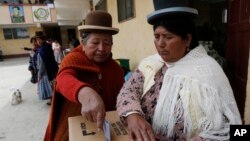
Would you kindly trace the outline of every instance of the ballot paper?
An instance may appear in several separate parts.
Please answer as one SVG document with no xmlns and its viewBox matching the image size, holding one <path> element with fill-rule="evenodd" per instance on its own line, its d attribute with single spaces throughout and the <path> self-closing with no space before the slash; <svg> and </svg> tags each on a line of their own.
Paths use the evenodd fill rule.
<svg viewBox="0 0 250 141">
<path fill-rule="evenodd" d="M 103 124 L 103 129 L 105 136 L 106 141 L 111 141 L 111 134 L 110 129 L 110 125 L 109 121 L 105 120 Z"/>
<path fill-rule="evenodd" d="M 84 118 L 81 116 L 70 117 L 68 118 L 69 128 L 69 141 L 129 141 L 127 129 L 126 128 L 120 120 L 120 119 L 116 111 L 109 111 L 111 112 L 106 112 L 106 116 L 105 121 L 103 127 L 103 131 L 97 131 L 96 123 L 88 121 Z"/>
</svg>

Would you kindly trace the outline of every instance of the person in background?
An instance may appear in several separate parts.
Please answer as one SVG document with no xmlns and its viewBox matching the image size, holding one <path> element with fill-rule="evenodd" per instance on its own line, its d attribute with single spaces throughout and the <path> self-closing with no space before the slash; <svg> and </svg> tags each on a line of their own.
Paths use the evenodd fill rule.
<svg viewBox="0 0 250 141">
<path fill-rule="evenodd" d="M 30 40 L 30 42 L 33 46 L 33 48 L 26 47 L 20 48 L 26 51 L 29 51 L 30 53 L 29 64 L 28 69 L 31 73 L 31 78 L 30 82 L 35 84 L 37 81 L 37 74 L 38 70 L 37 67 L 37 55 L 39 47 L 36 41 L 36 38 L 35 37 L 31 37 Z"/>
<path fill-rule="evenodd" d="M 33 45 L 33 49 L 31 51 L 30 49 L 30 54 L 29 65 L 28 69 L 31 73 L 31 80 L 29 80 L 33 83 L 37 83 L 37 76 L 38 72 L 37 63 L 37 56 L 39 48 L 39 46 L 36 41 L 36 39 L 37 38 L 33 37 L 30 39 L 30 43 Z"/>
<path fill-rule="evenodd" d="M 78 39 L 77 38 L 73 38 L 70 43 L 71 43 L 71 45 L 75 48 L 80 45 L 80 43 Z"/>
<path fill-rule="evenodd" d="M 155 11 L 148 15 L 147 19 L 149 24 L 153 25 L 154 35 L 154 43 L 158 53 L 154 55 L 147 57 L 141 61 L 138 67 L 133 73 L 130 79 L 125 83 L 118 96 L 117 101 L 117 110 L 119 115 L 127 126 L 130 140 L 149 141 L 173 141 L 180 140 L 184 141 L 221 140 L 229 140 L 230 136 L 230 125 L 237 124 L 242 124 L 241 119 L 231 86 L 225 74 L 219 64 L 207 54 L 202 45 L 198 46 L 198 42 L 196 39 L 194 21 L 199 12 L 195 9 L 187 6 L 187 0 L 153 0 Z"/>
<path fill-rule="evenodd" d="M 52 47 L 53 39 L 49 37 L 49 39 L 48 37 L 45 41 L 46 43 L 51 45 Z"/>
<path fill-rule="evenodd" d="M 123 71 L 119 65 L 112 57 L 112 53 L 111 53 L 113 42 L 112 36 L 118 33 L 119 29 L 112 27 L 112 18 L 109 13 L 101 11 L 93 11 L 88 13 L 85 20 L 85 24 L 78 27 L 80 31 L 83 42 L 64 57 L 59 69 L 56 79 L 55 90 L 53 97 L 49 122 L 44 139 L 46 141 L 54 141 L 58 140 L 63 141 L 68 141 L 68 117 L 81 115 L 88 120 L 96 123 L 96 129 L 100 130 L 102 129 L 106 111 L 115 110 L 116 100 L 118 94 L 124 82 Z"/>
<path fill-rule="evenodd" d="M 4 60 L 3 55 L 3 53 L 0 45 L 0 61 L 3 61 Z"/>
<path fill-rule="evenodd" d="M 40 47 L 38 51 L 37 59 L 38 77 L 38 91 L 39 99 L 42 100 L 51 99 L 52 97 L 52 88 L 54 80 L 56 76 L 58 70 L 58 66 L 56 61 L 55 60 L 54 54 L 52 48 L 50 44 L 46 43 L 46 39 L 42 31 L 38 31 L 35 36 L 37 41 L 37 43 Z M 50 101 L 46 104 L 50 105 L 51 103 Z"/>
<path fill-rule="evenodd" d="M 55 59 L 58 64 L 60 64 L 63 58 L 63 54 L 62 49 L 60 43 L 56 40 L 55 39 L 52 43 L 52 48 L 54 52 Z"/>
</svg>

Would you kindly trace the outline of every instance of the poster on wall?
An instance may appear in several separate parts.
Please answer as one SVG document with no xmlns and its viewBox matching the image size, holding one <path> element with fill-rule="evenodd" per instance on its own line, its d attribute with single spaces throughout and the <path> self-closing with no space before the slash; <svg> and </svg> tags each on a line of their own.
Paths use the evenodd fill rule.
<svg viewBox="0 0 250 141">
<path fill-rule="evenodd" d="M 32 10 L 33 20 L 35 22 L 50 22 L 51 20 L 50 9 L 46 6 L 32 6 Z"/>
<path fill-rule="evenodd" d="M 12 23 L 24 23 L 25 21 L 23 7 L 21 6 L 16 6 L 12 5 L 8 7 L 10 8 L 9 9 Z"/>
</svg>

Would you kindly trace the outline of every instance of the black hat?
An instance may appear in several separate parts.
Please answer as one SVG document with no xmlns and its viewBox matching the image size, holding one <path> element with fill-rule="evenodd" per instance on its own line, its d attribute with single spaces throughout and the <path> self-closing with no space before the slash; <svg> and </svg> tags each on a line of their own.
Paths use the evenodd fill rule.
<svg viewBox="0 0 250 141">
<path fill-rule="evenodd" d="M 158 19 L 172 17 L 177 17 L 179 16 L 189 18 L 195 18 L 198 14 L 198 10 L 190 7 L 188 7 L 188 0 L 153 0 L 155 11 L 151 13 L 147 16 L 147 20 L 149 24 L 154 24 L 154 22 L 158 20 Z"/>
<path fill-rule="evenodd" d="M 103 11 L 93 11 L 88 13 L 85 19 L 85 24 L 80 26 L 78 26 L 78 30 L 82 31 L 83 32 L 99 32 L 110 33 L 111 35 L 116 34 L 120 31 L 119 30 L 118 28 L 113 28 L 112 25 L 112 19 L 111 15 L 107 12 Z"/>
<path fill-rule="evenodd" d="M 36 31 L 35 33 L 35 37 L 38 38 L 44 38 L 45 36 L 42 31 Z"/>
</svg>

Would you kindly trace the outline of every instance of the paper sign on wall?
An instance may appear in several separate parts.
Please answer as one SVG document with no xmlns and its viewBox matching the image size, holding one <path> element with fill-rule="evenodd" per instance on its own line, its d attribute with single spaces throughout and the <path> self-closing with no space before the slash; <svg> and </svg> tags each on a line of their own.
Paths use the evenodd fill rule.
<svg viewBox="0 0 250 141">
<path fill-rule="evenodd" d="M 50 22 L 51 20 L 51 16 L 50 9 L 46 6 L 32 6 L 32 10 L 33 20 L 35 22 Z"/>
</svg>

